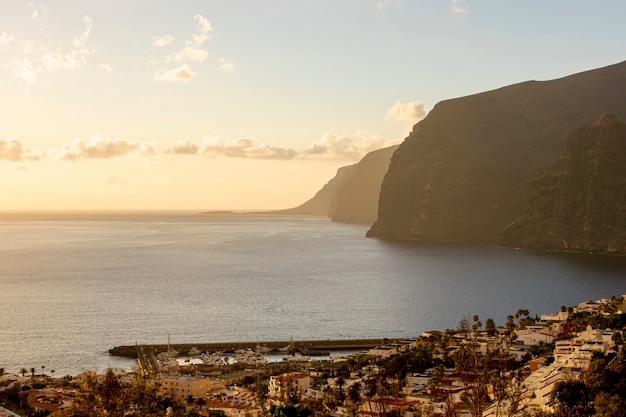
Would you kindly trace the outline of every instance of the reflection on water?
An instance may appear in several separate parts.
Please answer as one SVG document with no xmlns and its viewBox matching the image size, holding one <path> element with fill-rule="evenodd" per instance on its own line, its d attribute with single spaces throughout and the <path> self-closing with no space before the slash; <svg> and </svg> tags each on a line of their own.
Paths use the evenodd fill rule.
<svg viewBox="0 0 626 417">
<path fill-rule="evenodd" d="M 190 343 L 235 341 L 413 337 L 428 329 L 454 328 L 462 318 L 478 313 L 483 320 L 491 316 L 500 325 L 506 316 L 524 307 L 534 314 L 555 312 L 560 306 L 625 293 L 626 258 L 587 255 L 545 254 L 482 246 L 400 244 L 364 238 L 366 226 L 333 223 L 322 217 L 229 216 L 119 214 L 108 216 L 72 219 L 44 218 L 0 221 L 0 309 L 3 313 L 0 343 L 0 362 L 10 373 L 43 365 L 60 375 L 89 369 L 104 370 L 107 366 L 128 367 L 130 363 L 105 354 L 112 346 L 139 343 L 164 343 L 170 333 L 173 343 Z"/>
</svg>

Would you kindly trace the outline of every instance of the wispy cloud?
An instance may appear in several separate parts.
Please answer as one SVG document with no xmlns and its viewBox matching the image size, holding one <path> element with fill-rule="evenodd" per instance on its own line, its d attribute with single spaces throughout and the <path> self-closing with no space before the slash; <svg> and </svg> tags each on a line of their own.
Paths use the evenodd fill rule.
<svg viewBox="0 0 626 417">
<path fill-rule="evenodd" d="M 91 31 L 92 25 L 92 19 L 88 16 L 82 19 L 86 26 L 84 31 L 77 37 L 73 41 L 74 48 L 64 53 L 54 52 L 47 52 L 41 58 L 47 71 L 60 70 L 74 70 L 82 66 L 86 60 L 93 52 L 86 47 L 87 40 Z"/>
<path fill-rule="evenodd" d="M 159 70 L 155 75 L 155 81 L 161 81 L 174 82 L 176 81 L 187 82 L 196 77 L 198 75 L 186 64 L 184 64 L 179 67 L 171 70 Z"/>
<path fill-rule="evenodd" d="M 43 5 L 38 3 L 31 2 L 27 4 L 29 9 L 30 9 L 31 13 L 31 18 L 34 20 L 38 20 L 46 16 L 48 14 L 47 13 Z"/>
<path fill-rule="evenodd" d="M 223 57 L 219 59 L 219 65 L 221 70 L 227 73 L 233 73 L 235 70 L 235 65 L 226 58 Z"/>
<path fill-rule="evenodd" d="M 153 39 L 152 46 L 157 47 L 164 47 L 170 44 L 174 39 L 171 35 L 166 35 L 164 36 L 154 36 Z"/>
<path fill-rule="evenodd" d="M 110 73 L 112 70 L 111 66 L 108 64 L 104 62 L 97 60 L 96 59 L 95 64 L 100 68 L 108 73 Z"/>
<path fill-rule="evenodd" d="M 3 32 L 0 36 L 0 48 L 7 47 L 5 66 L 19 79 L 25 82 L 28 90 L 36 82 L 41 74 L 57 71 L 72 71 L 80 68 L 86 63 L 88 58 L 95 52 L 88 45 L 88 40 L 92 27 L 92 19 L 87 16 L 82 19 L 86 27 L 70 44 L 53 49 L 47 47 L 43 40 L 37 39 L 17 39 L 12 35 Z M 40 9 L 34 8 L 35 12 L 41 13 Z"/>
<path fill-rule="evenodd" d="M 13 40 L 13 36 L 12 36 L 5 32 L 1 32 L 3 33 L 0 33 L 0 47 L 10 44 Z"/>
<path fill-rule="evenodd" d="M 154 79 L 157 81 L 182 81 L 187 82 L 199 75 L 189 67 L 191 63 L 204 62 L 211 55 L 205 44 L 212 38 L 214 31 L 212 23 L 203 15 L 198 14 L 193 17 L 196 23 L 194 32 L 191 37 L 183 41 L 182 45 L 179 44 L 179 48 L 167 54 L 161 62 L 163 66 L 167 67 L 177 63 L 180 65 L 176 68 L 161 68 L 157 69 Z M 235 70 L 235 66 L 230 59 L 224 58 L 219 58 L 218 63 L 220 70 L 227 73 L 233 73 Z M 152 46 L 163 47 L 170 45 L 173 41 L 173 37 L 167 35 L 162 37 L 154 36 Z"/>
<path fill-rule="evenodd" d="M 147 157 L 156 155 L 156 148 L 151 144 L 144 142 L 116 139 L 104 138 L 99 135 L 95 135 L 88 141 L 78 138 L 73 141 L 69 144 L 64 146 L 58 151 L 53 151 L 52 154 L 53 159 L 72 161 L 83 159 L 105 159 L 133 155 Z"/>
<path fill-rule="evenodd" d="M 464 14 L 469 13 L 470 9 L 469 10 L 469 6 L 463 6 L 461 5 L 464 0 L 452 0 L 452 4 L 451 9 L 452 13 L 457 14 Z"/>
<path fill-rule="evenodd" d="M 425 118 L 428 112 L 422 102 L 418 101 L 403 103 L 400 98 L 392 107 L 387 110 L 386 119 L 404 121 L 413 124 Z"/>
</svg>

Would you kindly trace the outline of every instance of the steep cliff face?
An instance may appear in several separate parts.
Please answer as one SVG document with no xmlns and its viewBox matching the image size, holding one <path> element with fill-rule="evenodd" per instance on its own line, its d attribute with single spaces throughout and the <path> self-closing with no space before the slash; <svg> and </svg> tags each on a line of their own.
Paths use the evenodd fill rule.
<svg viewBox="0 0 626 417">
<path fill-rule="evenodd" d="M 398 146 L 396 145 L 368 153 L 359 163 L 340 168 L 331 180 L 309 200 L 298 207 L 270 212 L 274 214 L 313 215 L 329 216 L 333 221 L 351 223 L 371 224 L 377 219 L 378 200 L 381 184 L 390 162 L 391 156 Z"/>
<path fill-rule="evenodd" d="M 310 199 L 299 206 L 292 208 L 269 212 L 273 214 L 304 215 L 325 216 L 329 216 L 331 212 L 335 211 L 338 190 L 353 173 L 357 164 L 345 166 L 338 169 L 336 175 L 328 182 Z"/>
<path fill-rule="evenodd" d="M 377 219 L 378 201 L 381 185 L 390 163 L 391 156 L 399 146 L 392 146 L 369 153 L 359 162 L 337 191 L 335 210 L 330 211 L 330 216 L 333 221 L 368 224 L 372 224 Z"/>
<path fill-rule="evenodd" d="M 524 215 L 504 230 L 502 246 L 531 249 L 594 252 L 626 252 L 626 125 L 620 122 L 611 114 L 603 115 L 594 126 L 576 129 L 568 138 L 566 152 L 561 155 L 558 164 L 530 183 L 527 198 L 528 206 Z"/>
<path fill-rule="evenodd" d="M 394 154 L 381 188 L 377 220 L 367 234 L 372 237 L 421 241 L 500 242 L 504 228 L 524 213 L 524 199 L 528 185 L 541 169 L 549 167 L 565 147 L 567 135 L 578 126 L 592 124 L 599 114 L 612 112 L 622 119 L 626 117 L 626 102 L 622 93 L 626 90 L 626 61 L 619 64 L 550 81 L 530 81 L 491 91 L 438 103 L 425 119 L 414 126 L 413 131 Z"/>
</svg>

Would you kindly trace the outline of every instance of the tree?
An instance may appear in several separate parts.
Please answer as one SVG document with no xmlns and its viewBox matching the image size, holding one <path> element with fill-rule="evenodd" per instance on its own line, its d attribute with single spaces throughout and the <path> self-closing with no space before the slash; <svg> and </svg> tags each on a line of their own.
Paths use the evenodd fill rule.
<svg viewBox="0 0 626 417">
<path fill-rule="evenodd" d="M 551 402 L 557 417 L 582 417 L 591 416 L 594 412 L 591 395 L 584 382 L 577 380 L 566 380 L 557 382 L 553 388 L 550 395 Z"/>
<path fill-rule="evenodd" d="M 473 318 L 472 330 L 474 334 L 474 336 L 475 338 L 478 331 L 482 327 L 482 323 L 480 320 L 478 315 L 474 315 Z"/>
<path fill-rule="evenodd" d="M 309 408 L 302 405 L 288 404 L 281 405 L 271 404 L 269 412 L 272 417 L 308 417 L 312 415 L 312 410 Z"/>
<path fill-rule="evenodd" d="M 160 393 L 158 385 L 153 381 L 143 377 L 137 377 L 132 386 L 123 386 L 118 376 L 112 370 L 108 370 L 104 377 L 99 378 L 93 375 L 87 377 L 84 387 L 76 397 L 72 405 L 57 414 L 61 417 L 148 417 L 164 415 L 166 408 L 171 407 L 174 412 L 172 415 L 183 417 L 197 416 L 193 409 L 188 409 L 171 398 Z"/>
<path fill-rule="evenodd" d="M 496 327 L 494 320 L 490 318 L 488 318 L 485 323 L 485 329 L 487 333 L 487 335 L 491 337 L 495 336 L 497 330 Z"/>
<path fill-rule="evenodd" d="M 22 375 L 23 378 L 27 372 L 28 374 L 28 370 L 25 368 L 21 368 L 20 372 Z"/>
</svg>

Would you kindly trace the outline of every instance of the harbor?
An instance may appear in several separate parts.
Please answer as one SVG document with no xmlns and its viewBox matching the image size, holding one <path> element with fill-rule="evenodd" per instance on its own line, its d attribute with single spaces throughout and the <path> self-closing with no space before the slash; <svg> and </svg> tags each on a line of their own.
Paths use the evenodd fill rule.
<svg viewBox="0 0 626 417">
<path fill-rule="evenodd" d="M 334 340 L 326 340 L 276 341 L 254 342 L 225 342 L 203 343 L 165 344 L 141 344 L 116 346 L 108 351 L 110 355 L 137 359 L 139 347 L 145 351 L 151 351 L 156 354 L 166 352 L 170 349 L 174 349 L 181 356 L 193 356 L 194 349 L 198 351 L 210 353 L 219 352 L 232 353 L 240 349 L 255 349 L 261 346 L 266 352 L 279 351 L 288 351 L 311 355 L 324 354 L 336 351 L 352 351 L 369 349 L 385 343 L 392 343 L 401 339 L 356 339 Z"/>
</svg>

